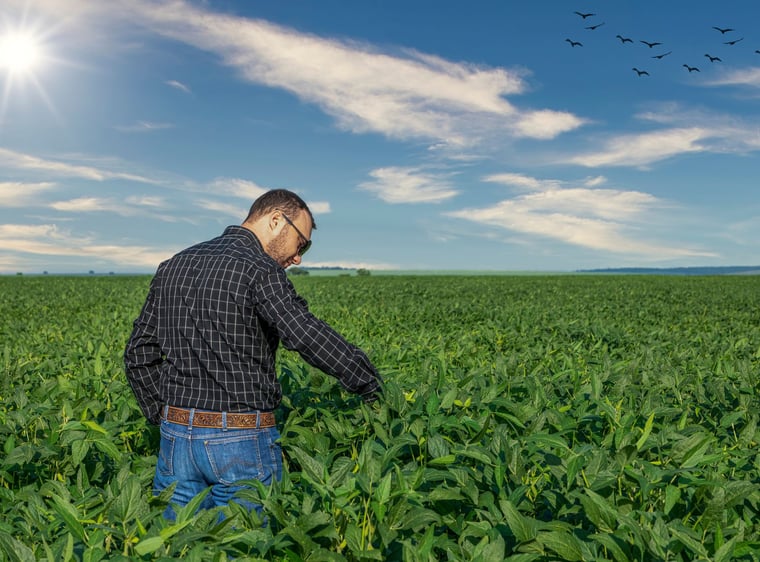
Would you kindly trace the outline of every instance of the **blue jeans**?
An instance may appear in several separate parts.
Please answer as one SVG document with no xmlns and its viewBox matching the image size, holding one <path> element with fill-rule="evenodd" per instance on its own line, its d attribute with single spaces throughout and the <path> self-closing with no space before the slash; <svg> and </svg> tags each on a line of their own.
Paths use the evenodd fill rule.
<svg viewBox="0 0 760 562">
<path fill-rule="evenodd" d="M 177 483 L 170 502 L 164 513 L 165 518 L 172 520 L 176 519 L 172 504 L 183 507 L 196 495 L 210 487 L 210 492 L 200 507 L 204 509 L 225 505 L 230 501 L 236 501 L 247 508 L 261 513 L 261 506 L 233 497 L 235 493 L 246 487 L 236 483 L 241 480 L 256 479 L 268 485 L 282 477 L 282 454 L 279 442 L 279 432 L 276 427 L 252 429 L 192 427 L 161 420 L 160 447 L 153 487 L 153 494 L 157 495 L 173 483 Z"/>
</svg>

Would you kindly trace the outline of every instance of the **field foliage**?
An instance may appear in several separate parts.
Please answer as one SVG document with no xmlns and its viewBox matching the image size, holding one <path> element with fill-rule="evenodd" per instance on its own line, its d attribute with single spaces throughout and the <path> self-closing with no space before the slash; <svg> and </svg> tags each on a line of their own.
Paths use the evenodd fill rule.
<svg viewBox="0 0 760 562">
<path fill-rule="evenodd" d="M 151 498 L 150 488 L 157 451 L 157 430 L 142 419 L 121 368 L 124 344 L 147 291 L 149 277 L 0 277 L 0 560 L 322 560 L 636 561 L 759 560 L 760 547 L 760 399 L 760 277 L 581 276 L 301 277 L 294 280 L 314 312 L 366 350 L 385 377 L 385 395 L 369 406 L 342 392 L 336 382 L 284 351 L 279 362 L 286 397 L 278 414 L 287 468 L 282 482 L 271 488 L 253 487 L 244 495 L 264 505 L 267 524 L 238 508 L 194 513 L 194 504 L 181 511 L 175 524 L 161 519 L 166 497 Z"/>
</svg>

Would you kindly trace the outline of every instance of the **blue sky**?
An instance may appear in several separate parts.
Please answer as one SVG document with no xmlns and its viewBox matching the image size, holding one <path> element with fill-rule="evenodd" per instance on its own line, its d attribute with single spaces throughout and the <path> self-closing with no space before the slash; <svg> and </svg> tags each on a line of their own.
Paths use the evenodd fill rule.
<svg viewBox="0 0 760 562">
<path fill-rule="evenodd" d="M 229 224 L 240 224 L 255 196 L 270 188 L 294 189 L 311 205 L 318 227 L 303 265 L 398 269 L 566 271 L 585 268 L 750 265 L 760 264 L 760 157 L 760 2 L 550 0 L 530 2 L 484 1 L 176 1 L 4 0 L 0 12 L 0 272 L 152 272 L 160 261 L 190 244 L 216 236 Z"/>
</svg>

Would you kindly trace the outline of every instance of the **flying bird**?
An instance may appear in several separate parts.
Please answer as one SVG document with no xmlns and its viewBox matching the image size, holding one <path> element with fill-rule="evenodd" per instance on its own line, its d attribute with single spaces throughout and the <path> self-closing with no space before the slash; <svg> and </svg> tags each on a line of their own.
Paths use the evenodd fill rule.
<svg viewBox="0 0 760 562">
<path fill-rule="evenodd" d="M 583 46 L 581 42 L 573 41 L 570 39 L 565 39 L 565 41 L 570 43 L 571 47 L 580 46 L 582 47 Z"/>
<path fill-rule="evenodd" d="M 744 37 L 742 37 L 742 38 L 726 42 L 723 43 L 729 45 L 734 45 L 744 39 Z"/>
<path fill-rule="evenodd" d="M 728 32 L 734 31 L 734 29 L 730 28 L 722 28 L 715 26 L 712 27 L 712 28 L 719 31 L 722 34 L 724 34 Z"/>
<path fill-rule="evenodd" d="M 669 52 L 653 56 L 652 58 L 661 59 L 668 55 L 672 53 L 672 51 L 667 51 Z"/>
<path fill-rule="evenodd" d="M 585 29 L 592 30 L 594 30 L 604 25 L 606 23 L 604 22 L 601 23 L 585 27 Z"/>
<path fill-rule="evenodd" d="M 703 55 L 708 58 L 709 58 L 710 62 L 714 62 L 718 61 L 719 62 L 723 62 L 721 61 L 723 60 L 716 56 L 712 56 L 708 54 Z"/>
<path fill-rule="evenodd" d="M 640 42 L 646 45 L 650 48 L 652 48 L 655 46 L 661 45 L 663 43 L 657 42 L 649 42 L 641 40 Z"/>
<path fill-rule="evenodd" d="M 633 43 L 633 40 L 629 38 L 624 37 L 618 34 L 616 36 L 623 44 L 627 42 L 632 43 Z"/>
<path fill-rule="evenodd" d="M 686 68 L 690 73 L 694 71 L 699 72 L 700 72 L 699 68 L 695 67 L 692 67 L 686 64 L 681 65 Z"/>
<path fill-rule="evenodd" d="M 756 55 L 757 54 L 760 54 L 760 50 L 755 50 Z"/>
<path fill-rule="evenodd" d="M 578 11 L 573 12 L 578 15 L 584 19 L 584 20 L 589 17 L 595 16 L 597 14 L 593 13 L 582 13 Z"/>
<path fill-rule="evenodd" d="M 632 69 L 638 74 L 636 75 L 640 76 L 644 75 L 649 76 L 649 74 L 648 72 L 644 70 L 640 70 L 635 67 Z"/>
</svg>

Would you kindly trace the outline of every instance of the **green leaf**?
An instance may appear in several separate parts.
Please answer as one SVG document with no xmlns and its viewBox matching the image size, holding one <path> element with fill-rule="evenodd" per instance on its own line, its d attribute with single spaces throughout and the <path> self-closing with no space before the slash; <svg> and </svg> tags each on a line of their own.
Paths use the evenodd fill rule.
<svg viewBox="0 0 760 562">
<path fill-rule="evenodd" d="M 325 470 L 324 465 L 305 452 L 304 450 L 297 446 L 292 445 L 288 447 L 288 453 L 297 461 L 306 477 L 313 482 L 319 484 L 325 484 Z"/>
<path fill-rule="evenodd" d="M 416 531 L 423 527 L 432 524 L 438 524 L 440 521 L 440 515 L 434 511 L 420 507 L 412 507 L 404 516 L 400 522 L 400 529 L 408 529 Z"/>
<path fill-rule="evenodd" d="M 573 562 L 583 560 L 583 554 L 580 541 L 573 535 L 567 532 L 555 531 L 539 532 L 536 538 L 537 542 L 548 548 L 556 553 L 564 560 Z"/>
<path fill-rule="evenodd" d="M 456 456 L 453 454 L 443 456 L 428 460 L 427 464 L 430 466 L 445 466 L 450 465 L 456 462 Z"/>
<path fill-rule="evenodd" d="M 385 504 L 388 500 L 390 496 L 392 479 L 392 472 L 388 472 L 383 478 L 376 489 L 374 495 L 375 500 L 381 504 Z"/>
<path fill-rule="evenodd" d="M 665 491 L 664 512 L 667 516 L 673 508 L 680 499 L 681 497 L 681 488 L 673 485 L 668 485 Z"/>
<path fill-rule="evenodd" d="M 428 439 L 427 444 L 428 451 L 430 455 L 433 459 L 445 456 L 450 454 L 450 449 L 447 442 L 443 438 L 443 437 L 437 434 L 432 436 Z"/>
<path fill-rule="evenodd" d="M 618 516 L 618 510 L 600 495 L 589 489 L 585 489 L 585 496 L 580 497 L 581 503 L 583 504 L 585 513 L 588 518 L 597 528 L 600 532 L 612 532 L 617 528 Z"/>
<path fill-rule="evenodd" d="M 141 540 L 134 546 L 136 553 L 142 556 L 153 553 L 164 545 L 164 538 L 160 536 L 155 536 L 146 538 Z"/>
<path fill-rule="evenodd" d="M 625 542 L 617 536 L 610 534 L 595 534 L 591 535 L 591 539 L 596 542 L 602 544 L 613 557 L 616 562 L 630 562 L 631 558 L 622 547 L 628 548 Z"/>
<path fill-rule="evenodd" d="M 71 447 L 71 461 L 73 465 L 77 466 L 81 464 L 88 452 L 90 447 L 90 443 L 84 439 L 72 442 Z"/>
<path fill-rule="evenodd" d="M 53 507 L 54 511 L 60 515 L 67 527 L 79 541 L 86 542 L 86 535 L 83 527 L 79 520 L 80 516 L 76 508 L 67 501 L 56 494 L 51 494 L 54 503 Z"/>
<path fill-rule="evenodd" d="M 4 551 L 8 561 L 13 562 L 36 562 L 37 559 L 31 549 L 8 533 L 4 531 L 0 530 L 0 551 Z"/>
<path fill-rule="evenodd" d="M 652 412 L 646 422 L 643 431 L 642 435 L 639 439 L 636 444 L 636 449 L 639 450 L 643 447 L 647 440 L 652 430 L 655 414 L 656 413 Z"/>
<path fill-rule="evenodd" d="M 501 510 L 505 518 L 505 521 L 515 537 L 520 542 L 527 542 L 535 539 L 538 533 L 538 522 L 525 516 L 519 512 L 511 501 L 503 499 L 500 503 Z"/>
</svg>

